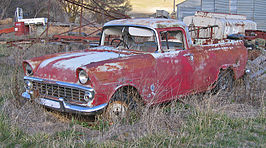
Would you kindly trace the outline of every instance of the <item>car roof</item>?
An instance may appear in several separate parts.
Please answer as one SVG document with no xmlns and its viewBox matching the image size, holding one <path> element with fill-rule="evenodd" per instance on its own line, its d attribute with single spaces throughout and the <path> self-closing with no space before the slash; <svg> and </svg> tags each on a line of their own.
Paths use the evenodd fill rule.
<svg viewBox="0 0 266 148">
<path fill-rule="evenodd" d="M 111 26 L 137 26 L 150 28 L 152 29 L 161 28 L 176 27 L 180 27 L 184 29 L 186 25 L 181 21 L 173 19 L 157 18 L 139 18 L 135 19 L 123 19 L 115 20 L 108 22 L 104 24 L 104 27 Z"/>
</svg>

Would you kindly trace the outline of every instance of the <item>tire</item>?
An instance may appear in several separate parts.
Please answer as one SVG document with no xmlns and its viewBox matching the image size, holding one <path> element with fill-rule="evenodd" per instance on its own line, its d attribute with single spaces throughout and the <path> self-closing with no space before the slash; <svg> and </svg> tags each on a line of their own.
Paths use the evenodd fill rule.
<svg viewBox="0 0 266 148">
<path fill-rule="evenodd" d="M 234 79 L 233 77 L 234 75 L 232 70 L 223 70 L 221 71 L 220 72 L 218 78 L 216 82 L 215 86 L 212 91 L 212 94 L 216 94 L 219 91 L 224 91 L 231 92 L 233 89 L 234 83 Z"/>
<path fill-rule="evenodd" d="M 109 121 L 112 122 L 117 122 L 123 119 L 130 119 L 132 114 L 139 115 L 139 109 L 137 109 L 141 106 L 138 100 L 139 100 L 139 96 L 135 91 L 131 89 L 126 89 L 128 90 L 118 90 L 112 97 L 104 113 L 105 118 Z"/>
</svg>

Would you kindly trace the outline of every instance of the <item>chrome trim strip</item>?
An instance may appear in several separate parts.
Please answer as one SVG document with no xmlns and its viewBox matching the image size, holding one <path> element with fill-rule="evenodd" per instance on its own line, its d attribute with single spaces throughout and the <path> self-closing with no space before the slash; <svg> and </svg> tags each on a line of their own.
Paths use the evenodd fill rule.
<svg viewBox="0 0 266 148">
<path fill-rule="evenodd" d="M 53 100 L 42 98 L 37 99 L 40 101 L 38 103 L 42 105 L 57 109 L 60 109 L 61 107 L 60 102 Z"/>
<path fill-rule="evenodd" d="M 56 81 L 56 84 L 63 86 L 69 86 L 69 87 L 81 89 L 90 91 L 94 91 L 94 89 L 92 88 L 82 86 L 75 84 L 68 83 L 64 82 Z"/>
<path fill-rule="evenodd" d="M 27 92 L 23 92 L 22 94 L 22 98 L 23 97 L 27 99 L 30 100 L 31 98 L 30 94 Z"/>
<path fill-rule="evenodd" d="M 79 106 L 68 104 L 63 101 L 64 107 L 66 109 L 70 110 L 84 113 L 88 113 L 95 112 L 104 108 L 107 106 L 107 103 L 106 103 L 93 107 L 89 108 L 91 107 L 85 107 Z"/>
<path fill-rule="evenodd" d="M 26 76 L 25 75 L 24 80 L 29 80 L 42 82 L 46 81 L 49 82 L 63 86 L 68 86 L 72 88 L 76 88 L 85 90 L 90 91 L 94 91 L 94 89 L 89 87 L 82 86 L 75 84 L 74 84 L 63 82 L 50 80 L 37 78 L 33 77 Z"/>
<path fill-rule="evenodd" d="M 143 25 L 129 24 L 112 24 L 110 25 L 104 25 L 104 28 L 109 27 L 121 27 L 119 26 L 124 27 L 128 27 L 126 26 L 133 27 L 137 27 L 146 28 L 154 30 L 156 29 L 148 26 Z"/>
<path fill-rule="evenodd" d="M 37 81 L 41 81 L 42 83 L 43 79 L 36 78 L 34 77 L 24 76 L 24 81 L 25 79 L 28 80 Z"/>
<path fill-rule="evenodd" d="M 62 99 L 61 99 L 58 101 L 53 100 L 46 98 L 39 98 L 34 101 L 42 105 L 52 108 L 56 109 L 63 112 L 78 112 L 82 114 L 82 113 L 87 114 L 91 113 L 92 114 L 105 108 L 108 104 L 109 103 L 105 103 L 97 106 L 91 107 L 86 107 L 75 105 L 74 105 L 67 103 Z M 22 98 L 23 97 L 30 100 L 31 98 L 29 93 L 25 92 L 22 94 Z M 60 109 L 59 107 L 54 105 L 54 104 L 59 103 L 60 105 Z M 51 104 L 48 103 L 50 102 Z"/>
</svg>

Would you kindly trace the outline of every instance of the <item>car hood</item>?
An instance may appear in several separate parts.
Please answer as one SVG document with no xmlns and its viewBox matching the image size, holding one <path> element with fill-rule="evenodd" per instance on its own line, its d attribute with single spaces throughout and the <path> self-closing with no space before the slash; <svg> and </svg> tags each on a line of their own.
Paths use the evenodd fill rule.
<svg viewBox="0 0 266 148">
<path fill-rule="evenodd" d="M 121 57 L 129 56 L 129 54 L 125 54 L 109 50 L 86 50 L 88 51 L 72 52 L 73 53 L 56 54 L 56 56 L 48 56 L 52 58 L 39 58 L 42 60 L 36 61 L 30 61 L 26 61 L 31 64 L 29 65 L 33 65 L 38 62 L 38 66 L 32 66 L 34 70 L 34 76 L 40 78 L 52 80 L 69 82 L 76 83 L 78 82 L 78 78 L 76 76 L 76 69 L 79 67 L 93 63 L 101 62 L 107 60 L 113 59 Z"/>
</svg>

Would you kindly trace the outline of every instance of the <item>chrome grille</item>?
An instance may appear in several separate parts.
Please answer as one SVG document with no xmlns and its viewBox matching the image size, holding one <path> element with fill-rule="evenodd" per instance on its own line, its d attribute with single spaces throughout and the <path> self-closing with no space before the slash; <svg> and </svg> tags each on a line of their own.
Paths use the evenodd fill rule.
<svg viewBox="0 0 266 148">
<path fill-rule="evenodd" d="M 33 81 L 33 88 L 34 90 L 38 90 L 40 95 L 42 95 L 50 97 L 61 98 L 59 97 L 66 99 L 67 101 L 84 104 L 87 102 L 84 100 L 85 90 L 81 90 L 81 89 L 64 86 L 63 86 L 56 84 L 52 84 L 41 82 Z"/>
</svg>

